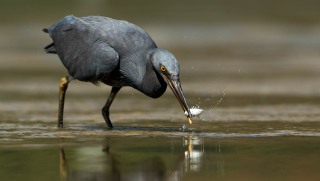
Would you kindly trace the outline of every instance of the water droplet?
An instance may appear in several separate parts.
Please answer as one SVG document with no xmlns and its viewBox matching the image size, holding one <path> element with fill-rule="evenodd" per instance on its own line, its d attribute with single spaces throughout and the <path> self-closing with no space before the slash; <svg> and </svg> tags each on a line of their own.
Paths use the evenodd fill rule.
<svg viewBox="0 0 320 181">
<path fill-rule="evenodd" d="M 181 128 L 178 129 L 181 131 L 185 131 L 187 127 L 184 123 Z"/>
</svg>

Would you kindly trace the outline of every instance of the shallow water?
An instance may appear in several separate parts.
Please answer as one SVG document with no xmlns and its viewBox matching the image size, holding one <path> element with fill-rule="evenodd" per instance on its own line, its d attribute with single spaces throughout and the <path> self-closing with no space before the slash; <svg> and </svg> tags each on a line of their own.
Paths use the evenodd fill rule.
<svg viewBox="0 0 320 181">
<path fill-rule="evenodd" d="M 209 1 L 205 3 L 158 2 L 151 4 L 145 0 L 126 5 L 118 1 L 57 1 L 44 5 L 42 1 L 36 0 L 29 4 L 8 1 L 1 6 L 0 43 L 0 174 L 1 180 L 156 180 L 278 180 L 284 181 L 305 180 L 320 180 L 319 170 L 320 136 L 320 38 L 320 26 L 318 4 L 314 5 L 308 0 L 302 3 L 282 0 L 283 3 L 264 3 L 248 0 L 240 4 L 236 1 Z M 56 55 L 46 55 L 41 48 L 52 41 L 41 30 L 67 14 L 83 15 L 98 14 L 132 21 L 148 31 L 160 48 L 170 49 L 180 61 L 181 71 L 180 77 L 185 95 L 190 107 L 199 107 L 205 111 L 189 125 L 179 104 L 169 89 L 160 99 L 152 99 L 130 88 L 122 89 L 111 107 L 111 118 L 115 127 L 111 130 L 107 128 L 100 114 L 111 87 L 103 85 L 96 86 L 91 84 L 74 81 L 70 83 L 66 97 L 65 112 L 65 128 L 61 129 L 56 128 L 58 97 L 58 80 L 67 73 Z"/>
<path fill-rule="evenodd" d="M 281 137 L 233 137 L 227 138 L 222 135 L 215 137 L 198 136 L 197 134 L 190 133 L 182 135 L 166 136 L 153 136 L 146 133 L 144 135 L 136 136 L 129 135 L 125 136 L 107 136 L 103 138 L 81 138 L 73 139 L 69 138 L 35 139 L 30 139 L 22 144 L 12 144 L 0 148 L 0 160 L 1 164 L 0 174 L 4 180 L 105 180 L 316 180 L 320 178 L 319 171 L 319 158 L 320 140 L 316 137 L 285 136 Z M 8 174 L 13 172 L 17 174 Z"/>
</svg>

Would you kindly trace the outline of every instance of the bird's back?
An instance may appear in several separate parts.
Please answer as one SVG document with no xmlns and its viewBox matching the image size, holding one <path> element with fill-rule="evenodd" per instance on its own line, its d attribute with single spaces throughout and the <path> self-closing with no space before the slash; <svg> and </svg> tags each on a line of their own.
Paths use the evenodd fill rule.
<svg viewBox="0 0 320 181">
<path fill-rule="evenodd" d="M 125 21 L 116 20 L 109 18 L 97 16 L 91 16 L 79 18 L 72 16 L 67 16 L 48 29 L 48 32 L 53 40 L 53 44 L 47 47 L 49 50 L 58 54 L 62 62 L 68 70 L 70 75 L 77 79 L 84 81 L 98 81 L 109 76 L 123 67 L 129 67 L 125 64 L 137 64 L 142 62 L 134 62 L 137 61 L 147 61 L 129 57 L 145 55 L 147 51 L 153 48 L 157 48 L 155 44 L 148 34 L 140 28 L 135 25 Z"/>
<path fill-rule="evenodd" d="M 155 47 L 156 45 L 148 34 L 143 30 L 139 27 L 133 24 L 126 21 L 120 20 L 116 20 L 111 18 L 98 16 L 90 16 L 86 17 L 79 18 L 79 23 L 87 24 L 93 32 L 97 37 L 103 39 L 121 55 L 125 56 L 131 53 L 141 50 L 145 50 L 151 47 Z"/>
</svg>

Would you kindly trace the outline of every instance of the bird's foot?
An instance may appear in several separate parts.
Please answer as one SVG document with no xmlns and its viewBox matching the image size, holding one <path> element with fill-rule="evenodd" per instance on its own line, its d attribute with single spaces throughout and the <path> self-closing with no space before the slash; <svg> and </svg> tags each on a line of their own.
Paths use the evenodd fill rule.
<svg viewBox="0 0 320 181">
<path fill-rule="evenodd" d="M 103 108 L 102 110 L 102 114 L 105 121 L 109 128 L 112 129 L 113 127 L 113 126 L 109 117 L 109 112 L 104 110 Z"/>
</svg>

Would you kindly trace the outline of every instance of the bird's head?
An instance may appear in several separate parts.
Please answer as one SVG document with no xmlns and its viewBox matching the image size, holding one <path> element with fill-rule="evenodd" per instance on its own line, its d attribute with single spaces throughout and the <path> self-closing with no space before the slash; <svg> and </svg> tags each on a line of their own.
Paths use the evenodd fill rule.
<svg viewBox="0 0 320 181">
<path fill-rule="evenodd" d="M 192 124 L 192 118 L 191 120 L 192 115 L 190 111 L 190 109 L 184 96 L 184 95 L 179 78 L 180 68 L 178 60 L 175 58 L 173 54 L 168 51 L 161 49 L 157 49 L 152 52 L 151 57 L 151 61 L 153 65 L 155 70 L 164 78 L 178 100 L 187 117 L 190 124 Z"/>
</svg>

